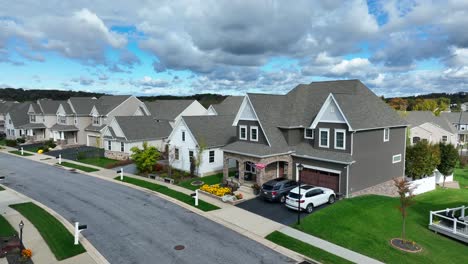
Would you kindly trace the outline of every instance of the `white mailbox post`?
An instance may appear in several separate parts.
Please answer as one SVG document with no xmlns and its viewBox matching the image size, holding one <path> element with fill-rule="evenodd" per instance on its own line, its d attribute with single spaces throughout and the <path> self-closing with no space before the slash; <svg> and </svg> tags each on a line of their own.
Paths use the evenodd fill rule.
<svg viewBox="0 0 468 264">
<path fill-rule="evenodd" d="M 75 226 L 74 239 L 74 245 L 78 245 L 79 243 L 79 235 L 81 232 L 82 231 L 87 229 L 87 225 L 79 225 L 79 222 L 75 222 Z"/>
<path fill-rule="evenodd" d="M 195 206 L 198 206 L 199 202 L 199 191 L 198 189 L 194 191 L 196 192 L 194 193 L 192 193 L 191 196 L 195 198 Z"/>
</svg>

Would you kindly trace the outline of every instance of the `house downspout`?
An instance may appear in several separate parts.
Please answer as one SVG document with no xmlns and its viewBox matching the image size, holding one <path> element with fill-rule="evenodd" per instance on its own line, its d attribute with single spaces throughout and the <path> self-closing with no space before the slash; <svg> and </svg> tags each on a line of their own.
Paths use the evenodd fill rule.
<svg viewBox="0 0 468 264">
<path fill-rule="evenodd" d="M 346 196 L 344 197 L 349 198 L 349 169 L 350 165 L 349 164 L 346 168 L 347 171 L 346 176 Z"/>
</svg>

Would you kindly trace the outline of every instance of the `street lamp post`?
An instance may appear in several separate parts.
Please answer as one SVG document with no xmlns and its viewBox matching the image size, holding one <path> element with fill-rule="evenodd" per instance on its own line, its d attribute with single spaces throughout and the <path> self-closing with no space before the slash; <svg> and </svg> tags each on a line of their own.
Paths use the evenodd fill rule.
<svg viewBox="0 0 468 264">
<path fill-rule="evenodd" d="M 298 211 L 297 220 L 297 224 L 300 225 L 300 219 L 301 209 L 300 205 L 301 201 L 301 181 L 302 171 L 304 167 L 301 163 L 297 165 L 298 171 L 298 189 L 299 187 L 298 193 L 299 197 L 298 198 Z"/>
<path fill-rule="evenodd" d="M 20 246 L 22 250 L 24 248 L 23 243 L 23 230 L 24 224 L 22 220 L 21 220 L 19 224 L 20 234 Z"/>
</svg>

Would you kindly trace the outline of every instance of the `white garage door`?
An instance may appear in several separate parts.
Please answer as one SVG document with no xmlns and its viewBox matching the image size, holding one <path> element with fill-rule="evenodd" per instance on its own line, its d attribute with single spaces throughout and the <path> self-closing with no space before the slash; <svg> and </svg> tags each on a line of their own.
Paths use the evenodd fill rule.
<svg viewBox="0 0 468 264">
<path fill-rule="evenodd" d="M 100 138 L 96 136 L 92 136 L 88 135 L 88 146 L 99 147 L 100 147 Z"/>
</svg>

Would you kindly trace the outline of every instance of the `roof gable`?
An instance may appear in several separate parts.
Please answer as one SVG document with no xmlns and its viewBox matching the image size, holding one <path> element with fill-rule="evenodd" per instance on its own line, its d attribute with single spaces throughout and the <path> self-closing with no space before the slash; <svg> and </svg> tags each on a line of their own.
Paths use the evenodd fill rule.
<svg viewBox="0 0 468 264">
<path fill-rule="evenodd" d="M 336 123 L 346 123 L 352 132 L 352 128 L 346 118 L 346 117 L 340 107 L 333 95 L 334 94 L 330 94 L 325 101 L 316 117 L 312 123 L 311 128 L 315 129 L 317 125 L 319 122 Z"/>
<path fill-rule="evenodd" d="M 197 100 L 156 100 L 149 102 L 145 102 L 145 105 L 151 115 L 154 119 L 163 120 L 174 120 L 187 108 Z"/>
</svg>

